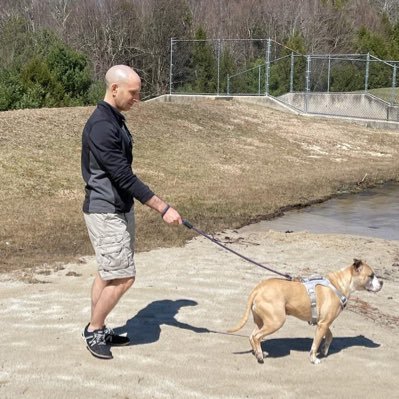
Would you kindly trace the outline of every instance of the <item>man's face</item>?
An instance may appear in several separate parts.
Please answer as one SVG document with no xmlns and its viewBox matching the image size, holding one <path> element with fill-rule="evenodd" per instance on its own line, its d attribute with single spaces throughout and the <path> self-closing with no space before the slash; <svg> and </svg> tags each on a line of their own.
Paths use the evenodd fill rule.
<svg viewBox="0 0 399 399">
<path fill-rule="evenodd" d="M 139 78 L 135 77 L 131 77 L 130 79 L 125 82 L 113 85 L 113 91 L 115 95 L 114 98 L 116 108 L 120 111 L 128 111 L 134 104 L 140 100 L 141 82 Z"/>
</svg>

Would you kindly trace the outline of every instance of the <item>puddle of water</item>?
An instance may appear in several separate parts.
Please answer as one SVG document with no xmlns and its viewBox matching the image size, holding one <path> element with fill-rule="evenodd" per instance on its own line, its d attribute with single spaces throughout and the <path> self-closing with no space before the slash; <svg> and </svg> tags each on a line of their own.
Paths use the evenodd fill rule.
<svg viewBox="0 0 399 399">
<path fill-rule="evenodd" d="M 270 221 L 261 221 L 256 228 L 261 230 L 292 231 L 306 231 L 316 233 L 328 233 L 347 234 L 374 237 L 390 240 L 399 240 L 399 184 L 390 183 L 356 194 L 345 194 L 320 204 L 299 210 L 289 211 L 283 216 Z"/>
</svg>

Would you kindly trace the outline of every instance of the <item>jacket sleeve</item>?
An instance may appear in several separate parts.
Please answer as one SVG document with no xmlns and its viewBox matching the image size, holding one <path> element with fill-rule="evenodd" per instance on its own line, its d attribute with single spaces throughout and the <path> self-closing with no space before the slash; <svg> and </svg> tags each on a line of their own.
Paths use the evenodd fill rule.
<svg viewBox="0 0 399 399">
<path fill-rule="evenodd" d="M 92 153 L 100 166 L 108 175 L 114 186 L 119 190 L 126 192 L 131 195 L 142 203 L 147 202 L 154 194 L 149 187 L 145 184 L 133 173 L 132 168 L 121 147 L 120 140 L 117 129 L 112 123 L 105 121 L 99 121 L 93 125 L 89 135 L 89 146 Z"/>
</svg>

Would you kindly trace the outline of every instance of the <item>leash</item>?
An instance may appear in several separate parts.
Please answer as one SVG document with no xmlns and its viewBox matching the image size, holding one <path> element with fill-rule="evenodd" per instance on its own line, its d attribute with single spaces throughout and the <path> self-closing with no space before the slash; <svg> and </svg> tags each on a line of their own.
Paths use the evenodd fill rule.
<svg viewBox="0 0 399 399">
<path fill-rule="evenodd" d="M 193 226 L 188 220 L 183 220 L 183 225 L 189 229 L 191 229 L 216 244 L 228 251 L 257 266 L 267 270 L 284 277 L 288 279 L 289 280 L 293 280 L 293 277 L 288 274 L 284 274 L 277 271 L 273 269 L 259 263 L 235 251 L 219 242 L 219 241 Z"/>
</svg>

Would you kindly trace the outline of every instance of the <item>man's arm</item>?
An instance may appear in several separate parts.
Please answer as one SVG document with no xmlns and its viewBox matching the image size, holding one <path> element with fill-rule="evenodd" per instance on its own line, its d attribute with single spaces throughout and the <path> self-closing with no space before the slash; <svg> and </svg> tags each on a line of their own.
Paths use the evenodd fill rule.
<svg viewBox="0 0 399 399">
<path fill-rule="evenodd" d="M 154 194 L 149 187 L 140 180 L 133 172 L 131 166 L 128 161 L 120 146 L 118 133 L 116 128 L 112 123 L 105 121 L 99 121 L 92 128 L 88 137 L 90 150 L 94 156 L 101 169 L 105 171 L 109 176 L 113 185 L 119 189 L 128 193 L 143 203 L 149 200 Z"/>
<path fill-rule="evenodd" d="M 158 196 L 154 195 L 144 204 L 153 209 L 161 214 L 164 221 L 170 224 L 182 224 L 182 219 L 178 212 Z"/>
<path fill-rule="evenodd" d="M 91 150 L 97 161 L 101 166 L 110 176 L 113 183 L 119 188 L 127 192 L 144 204 L 155 210 L 161 214 L 164 221 L 170 224 L 182 224 L 182 220 L 178 212 L 164 201 L 153 193 L 151 189 L 138 178 L 132 171 L 131 166 L 122 152 L 118 142 L 117 132 L 114 126 L 107 121 L 98 122 L 95 130 L 93 128 L 89 137 Z"/>
</svg>

